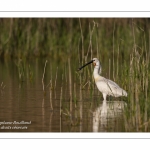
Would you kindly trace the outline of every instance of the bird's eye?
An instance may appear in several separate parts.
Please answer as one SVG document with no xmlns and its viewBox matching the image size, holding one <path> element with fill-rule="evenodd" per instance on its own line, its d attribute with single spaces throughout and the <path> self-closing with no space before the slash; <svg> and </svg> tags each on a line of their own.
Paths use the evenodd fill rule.
<svg viewBox="0 0 150 150">
<path fill-rule="evenodd" d="M 93 61 L 95 61 L 94 59 Z"/>
</svg>

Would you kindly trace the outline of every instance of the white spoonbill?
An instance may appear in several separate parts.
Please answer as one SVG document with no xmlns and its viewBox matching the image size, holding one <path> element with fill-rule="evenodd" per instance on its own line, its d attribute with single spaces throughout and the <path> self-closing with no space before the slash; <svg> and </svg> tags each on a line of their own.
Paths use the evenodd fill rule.
<svg viewBox="0 0 150 150">
<path fill-rule="evenodd" d="M 127 96 L 127 92 L 121 88 L 114 82 L 99 75 L 101 74 L 98 73 L 101 73 L 101 68 L 99 60 L 97 58 L 93 58 L 92 60 L 78 69 L 79 70 L 80 70 L 89 64 L 93 63 L 94 65 L 94 70 L 93 74 L 97 87 L 99 90 L 103 95 L 104 100 L 106 101 L 106 96 L 109 95 L 116 97 L 123 96 Z"/>
</svg>

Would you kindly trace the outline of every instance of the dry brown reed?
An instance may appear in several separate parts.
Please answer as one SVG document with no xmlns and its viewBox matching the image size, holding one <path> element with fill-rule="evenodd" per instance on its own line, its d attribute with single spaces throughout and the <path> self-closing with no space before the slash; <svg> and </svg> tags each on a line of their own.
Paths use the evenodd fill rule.
<svg viewBox="0 0 150 150">
<path fill-rule="evenodd" d="M 45 64 L 43 74 L 42 79 L 43 91 L 44 92 L 45 92 L 45 88 L 44 81 L 45 72 L 47 61 L 46 59 Z"/>
</svg>

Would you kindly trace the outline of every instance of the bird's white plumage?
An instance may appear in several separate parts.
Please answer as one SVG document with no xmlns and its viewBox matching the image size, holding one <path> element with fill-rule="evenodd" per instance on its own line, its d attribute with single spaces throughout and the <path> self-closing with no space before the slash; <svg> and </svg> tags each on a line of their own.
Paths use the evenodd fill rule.
<svg viewBox="0 0 150 150">
<path fill-rule="evenodd" d="M 93 58 L 93 62 L 95 67 L 94 68 L 93 77 L 94 75 L 95 82 L 97 86 L 97 87 L 99 90 L 103 95 L 104 100 L 106 100 L 106 97 L 107 95 L 111 95 L 115 97 L 123 96 L 127 96 L 127 92 L 121 88 L 120 89 L 119 85 L 114 82 L 99 75 L 99 70 L 100 72 L 101 68 L 99 60 L 97 58 Z"/>
</svg>

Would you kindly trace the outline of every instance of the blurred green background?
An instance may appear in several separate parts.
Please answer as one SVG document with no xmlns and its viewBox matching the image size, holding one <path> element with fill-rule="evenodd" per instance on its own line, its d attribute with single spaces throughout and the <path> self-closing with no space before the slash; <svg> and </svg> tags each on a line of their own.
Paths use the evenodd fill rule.
<svg viewBox="0 0 150 150">
<path fill-rule="evenodd" d="M 26 57 L 24 58 L 37 57 L 50 57 L 56 58 L 59 60 L 66 58 L 69 55 L 73 56 L 77 55 L 79 49 L 80 57 L 84 58 L 82 56 L 93 57 L 90 55 L 93 55 L 103 59 L 108 58 L 112 56 L 114 50 L 115 57 L 119 47 L 120 54 L 120 58 L 128 59 L 130 53 L 133 48 L 133 41 L 132 24 L 135 28 L 135 39 L 140 51 L 144 47 L 146 42 L 146 47 L 150 46 L 149 45 L 149 37 L 150 19 L 148 18 L 92 18 L 0 18 L 0 58 L 19 58 Z M 92 48 L 92 54 L 90 53 Z"/>
</svg>

